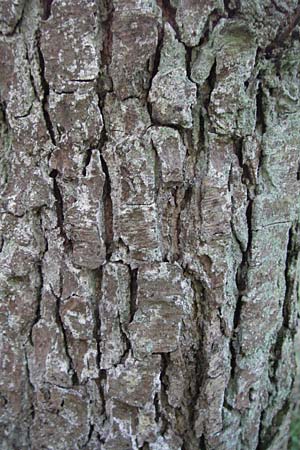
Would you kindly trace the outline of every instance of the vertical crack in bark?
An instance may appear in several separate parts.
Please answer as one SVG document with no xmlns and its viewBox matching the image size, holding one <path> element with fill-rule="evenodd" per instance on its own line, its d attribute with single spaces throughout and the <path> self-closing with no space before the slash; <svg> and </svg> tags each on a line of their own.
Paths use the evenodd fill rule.
<svg viewBox="0 0 300 450">
<path fill-rule="evenodd" d="M 111 257 L 113 249 L 113 242 L 114 238 L 113 233 L 113 207 L 111 195 L 111 181 L 107 164 L 100 150 L 100 156 L 102 168 L 103 172 L 105 176 L 105 181 L 103 191 L 103 195 L 102 199 L 104 210 L 104 231 L 106 251 L 106 261 L 109 261 Z"/>
<path fill-rule="evenodd" d="M 32 335 L 34 326 L 40 321 L 41 317 L 41 307 L 43 288 L 43 283 L 44 285 L 43 278 L 43 272 L 42 261 L 38 264 L 37 268 L 39 275 L 39 279 L 40 281 L 37 292 L 37 304 L 35 313 L 34 317 L 35 316 L 30 328 L 29 337 L 29 341 L 32 346 L 33 346 L 33 339 Z"/>
<path fill-rule="evenodd" d="M 191 424 L 191 428 L 195 437 L 197 435 L 196 431 L 197 409 L 199 406 L 199 401 L 201 393 L 201 389 L 205 375 L 205 357 L 203 353 L 203 344 L 204 332 L 202 324 L 205 319 L 204 309 L 206 300 L 205 297 L 205 290 L 200 281 L 196 279 L 194 275 L 190 273 L 191 284 L 194 294 L 194 299 L 195 317 L 198 335 L 199 337 L 198 344 L 198 348 L 196 348 L 195 359 L 195 379 L 190 381 L 193 385 L 191 391 L 192 395 L 190 400 L 189 411 L 189 421 Z"/>
<path fill-rule="evenodd" d="M 92 153 L 92 149 L 88 149 L 87 148 L 85 157 L 84 162 L 83 166 L 84 164 L 84 166 L 82 170 L 82 175 L 85 176 L 86 176 L 86 170 L 91 160 Z"/>
<path fill-rule="evenodd" d="M 246 210 L 246 214 L 248 234 L 247 245 L 246 250 L 243 250 L 243 246 L 235 232 L 232 220 L 231 223 L 231 228 L 242 253 L 242 260 L 237 270 L 236 277 L 236 284 L 238 292 L 237 297 L 233 320 L 233 335 L 230 341 L 231 359 L 231 378 L 233 379 L 235 375 L 237 350 L 238 341 L 236 340 L 237 336 L 237 332 L 240 324 L 242 309 L 243 297 L 247 291 L 248 287 L 248 272 L 251 255 L 252 239 L 252 225 L 253 203 L 250 193 L 250 188 L 253 181 L 249 170 L 247 164 L 244 163 L 243 154 L 243 138 L 239 138 L 234 143 L 234 148 L 241 170 L 242 175 L 241 178 L 242 182 L 246 185 L 247 189 L 248 202 Z"/>
<path fill-rule="evenodd" d="M 292 312 L 293 294 L 294 287 L 296 280 L 296 272 L 295 274 L 297 260 L 299 252 L 297 239 L 298 223 L 296 225 L 292 225 L 289 230 L 284 274 L 285 278 L 285 291 L 282 308 L 282 323 L 277 335 L 276 341 L 273 348 L 273 356 L 270 361 L 271 371 L 271 381 L 276 384 L 278 380 L 276 375 L 280 362 L 282 359 L 282 351 L 285 341 L 288 336 L 293 337 L 295 330 L 293 326 L 290 322 Z"/>
<path fill-rule="evenodd" d="M 299 252 L 297 240 L 298 222 L 295 226 L 291 226 L 289 230 L 288 239 L 286 255 L 285 270 L 284 274 L 285 278 L 285 292 L 282 310 L 283 321 L 282 325 L 287 329 L 290 329 L 291 305 L 293 298 L 293 291 L 295 280 L 295 267 Z"/>
<path fill-rule="evenodd" d="M 102 13 L 102 17 L 105 16 L 101 23 L 102 27 L 103 37 L 103 41 L 101 53 L 101 61 L 102 65 L 108 68 L 111 62 L 112 54 L 112 41 L 113 37 L 112 28 L 114 12 L 114 6 L 112 0 L 101 0 Z"/>
<path fill-rule="evenodd" d="M 262 81 L 260 79 L 259 81 L 256 98 L 256 132 L 262 135 L 266 132 L 266 126 L 264 110 L 263 99 L 264 97 L 262 85 Z"/>
<path fill-rule="evenodd" d="M 56 142 L 55 135 L 52 123 L 48 109 L 48 99 L 50 91 L 48 82 L 45 77 L 45 63 L 44 59 L 39 43 L 39 36 L 38 34 L 37 43 L 37 51 L 39 60 L 40 68 L 40 73 L 41 83 L 43 90 L 43 97 L 41 101 L 43 114 L 45 123 L 51 140 L 53 145 L 56 146 Z"/>
<path fill-rule="evenodd" d="M 180 187 L 176 186 L 173 194 L 175 208 L 174 208 L 173 231 L 173 237 L 172 239 L 173 243 L 172 248 L 173 246 L 172 257 L 172 262 L 178 261 L 180 257 L 181 251 L 180 237 L 181 225 L 181 217 L 182 209 L 184 205 L 184 199 L 183 197 L 181 202 L 178 198 L 179 196 L 179 191 Z"/>
<path fill-rule="evenodd" d="M 128 266 L 130 273 L 130 318 L 129 323 L 131 323 L 137 310 L 137 300 L 138 282 L 137 284 L 138 269 L 132 269 L 130 265 L 128 265 Z"/>
<path fill-rule="evenodd" d="M 203 104 L 207 112 L 209 118 L 209 107 L 211 99 L 211 96 L 215 86 L 216 80 L 216 66 L 217 64 L 216 59 L 210 71 L 210 73 L 207 79 L 206 78 L 206 83 L 208 87 L 208 91 L 203 100 Z"/>
<path fill-rule="evenodd" d="M 192 56 L 192 47 L 190 47 L 184 44 L 185 49 L 186 67 L 186 71 L 188 79 L 194 84 L 196 84 L 191 78 L 191 74 Z M 197 87 L 198 89 L 198 86 Z"/>
<path fill-rule="evenodd" d="M 176 7 L 172 6 L 170 0 L 157 0 L 157 3 L 159 7 L 160 7 L 162 11 L 162 15 L 164 20 L 169 23 L 175 32 L 176 37 L 180 42 L 180 37 L 179 28 L 176 21 L 176 14 L 177 10 Z"/>
<path fill-rule="evenodd" d="M 101 300 L 101 292 L 103 277 L 103 268 L 102 266 L 98 269 L 93 271 L 92 275 L 93 277 L 93 291 L 94 295 L 92 297 L 93 313 L 94 323 L 93 336 L 96 341 L 97 351 L 96 363 L 98 370 L 98 378 L 94 380 L 97 385 L 102 405 L 102 414 L 104 417 L 104 421 L 107 419 L 106 402 L 103 384 L 105 383 L 106 379 L 106 371 L 101 369 L 101 352 L 100 348 L 101 338 L 101 319 L 99 309 L 99 304 Z"/>
<path fill-rule="evenodd" d="M 272 420 L 271 426 L 270 424 L 266 430 L 261 425 L 259 432 L 259 440 L 257 445 L 256 450 L 265 450 L 271 448 L 273 440 L 275 440 L 277 434 L 283 421 L 286 417 L 289 411 L 290 407 L 290 399 L 286 399 L 282 407 L 275 415 Z M 263 423 L 264 412 L 262 412 L 261 419 L 260 423 Z"/>
<path fill-rule="evenodd" d="M 204 330 L 203 325 L 206 320 L 210 320 L 205 312 L 205 308 L 207 307 L 207 301 L 204 288 L 196 273 L 185 270 L 183 275 L 191 282 L 191 286 L 194 294 L 193 309 L 193 320 L 196 336 L 196 341 L 192 351 L 193 353 L 193 373 L 186 381 L 186 387 L 188 388 L 185 395 L 185 403 L 187 408 L 187 412 L 186 416 L 188 427 L 183 437 L 183 449 L 191 448 L 191 442 L 194 447 L 192 448 L 201 448 L 197 427 L 198 416 L 197 414 L 198 410 L 204 407 L 201 403 L 200 405 L 203 383 L 206 378 L 207 370 L 206 357 L 204 353 Z"/>
<path fill-rule="evenodd" d="M 57 220 L 57 228 L 59 228 L 61 237 L 64 239 L 64 244 L 66 251 L 71 251 L 72 249 L 72 243 L 71 239 L 69 239 L 64 228 L 64 217 L 63 198 L 57 181 L 56 178 L 58 175 L 58 171 L 55 169 L 50 172 L 49 176 L 53 179 L 53 194 L 55 198 L 55 204 Z"/>
<path fill-rule="evenodd" d="M 204 434 L 202 434 L 200 440 L 199 446 L 199 450 L 207 450 L 206 447 Z"/>
<path fill-rule="evenodd" d="M 60 291 L 60 295 L 56 295 L 54 291 L 52 286 L 50 285 L 51 292 L 54 297 L 56 300 L 55 307 L 56 305 L 56 314 L 55 316 L 56 322 L 62 334 L 64 346 L 65 353 L 69 363 L 69 371 L 68 369 L 69 374 L 71 374 L 72 383 L 74 386 L 79 385 L 79 381 L 69 349 L 68 344 L 67 333 L 63 320 L 61 316 L 61 293 Z"/>
<path fill-rule="evenodd" d="M 0 141 L 2 149 L 1 155 L 0 176 L 0 187 L 5 186 L 9 179 L 9 174 L 11 170 L 12 163 L 10 157 L 10 152 L 12 144 L 12 131 L 9 125 L 9 121 L 8 121 L 6 109 L 6 105 L 5 101 L 2 101 L 0 96 Z"/>
<path fill-rule="evenodd" d="M 98 269 L 94 270 L 92 274 L 93 278 L 93 294 L 92 299 L 93 313 L 94 325 L 93 332 L 93 336 L 96 342 L 97 350 L 97 354 L 96 361 L 98 370 L 100 371 L 101 357 L 100 343 L 101 341 L 101 321 L 99 309 L 99 304 L 101 300 L 101 291 L 103 276 L 103 270 L 102 266 Z"/>
<path fill-rule="evenodd" d="M 170 359 L 170 353 L 161 353 L 161 361 L 160 380 L 160 384 L 161 388 L 160 393 L 160 397 L 161 407 L 159 412 L 160 426 L 160 436 L 164 436 L 168 429 L 169 425 L 169 421 L 167 415 L 167 413 L 170 408 L 168 401 L 168 396 L 167 392 L 168 390 L 168 382 L 167 369 Z"/>
<path fill-rule="evenodd" d="M 150 76 L 149 85 L 148 90 L 146 96 L 147 109 L 151 120 L 151 124 L 155 124 L 155 122 L 152 116 L 152 106 L 149 100 L 149 94 L 152 86 L 153 80 L 157 73 L 158 73 L 161 56 L 161 52 L 163 44 L 164 36 L 164 27 L 160 27 L 158 31 L 158 40 L 154 57 L 152 70 Z"/>
<path fill-rule="evenodd" d="M 35 98 L 38 99 L 39 97 L 35 83 L 35 81 L 32 73 L 31 62 L 29 56 L 28 47 L 26 43 L 25 44 L 26 51 L 25 53 L 25 57 L 28 64 L 29 75 L 30 81 L 33 91 Z"/>
<path fill-rule="evenodd" d="M 160 406 L 158 393 L 156 392 L 154 396 L 154 400 L 155 416 L 155 423 L 159 425 L 160 418 L 161 414 Z"/>
<path fill-rule="evenodd" d="M 29 394 L 30 410 L 29 412 L 30 416 L 30 422 L 28 425 L 27 434 L 28 432 L 29 449 L 31 449 L 31 426 L 34 420 L 35 416 L 35 408 L 34 395 L 35 389 L 33 384 L 31 380 L 29 364 L 28 356 L 26 346 L 24 346 L 24 351 L 25 369 L 26 373 L 27 383 L 29 389 L 28 396 Z"/>
<path fill-rule="evenodd" d="M 157 202 L 161 188 L 162 184 L 162 169 L 161 160 L 158 153 L 155 145 L 152 139 L 151 140 L 151 144 L 154 156 L 154 166 L 155 186 L 155 202 Z"/>
<path fill-rule="evenodd" d="M 108 419 L 108 415 L 106 405 L 105 389 L 104 386 L 106 382 L 107 377 L 106 370 L 101 369 L 99 372 L 99 378 L 95 380 L 96 383 L 98 387 L 98 391 L 101 399 L 102 405 L 102 409 L 101 414 L 102 412 L 104 422 Z M 104 439 L 100 437 L 99 441 L 104 444 Z M 105 427 L 102 428 L 105 429 Z"/>
<path fill-rule="evenodd" d="M 94 430 L 95 427 L 93 423 L 92 424 L 90 420 L 89 425 L 89 430 L 86 442 L 78 448 L 82 449 L 80 450 L 85 450 L 91 439 L 93 434 Z"/>
<path fill-rule="evenodd" d="M 40 214 L 40 225 L 41 233 L 44 237 L 44 243 L 45 246 L 39 262 L 37 265 L 37 270 L 39 279 L 39 283 L 37 287 L 37 304 L 35 313 L 34 318 L 30 327 L 29 336 L 29 341 L 32 346 L 33 346 L 33 339 L 32 335 L 34 326 L 38 323 L 41 318 L 41 307 L 44 284 L 44 281 L 43 266 L 45 254 L 47 253 L 48 249 L 48 241 L 46 237 L 47 236 L 44 236 L 44 232 L 42 224 L 42 217 Z"/>
<path fill-rule="evenodd" d="M 47 21 L 51 14 L 51 8 L 53 1 L 54 0 L 42 0 L 42 4 L 43 10 L 42 19 Z"/>
<path fill-rule="evenodd" d="M 239 11 L 241 6 L 240 4 L 240 0 L 224 0 L 224 5 L 226 13 L 227 11 L 228 18 L 233 18 L 237 15 Z"/>
</svg>

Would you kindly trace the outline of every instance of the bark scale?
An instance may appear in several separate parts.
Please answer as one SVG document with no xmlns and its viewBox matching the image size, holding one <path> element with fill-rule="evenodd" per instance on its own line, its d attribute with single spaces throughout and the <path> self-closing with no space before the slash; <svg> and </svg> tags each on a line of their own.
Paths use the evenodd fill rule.
<svg viewBox="0 0 300 450">
<path fill-rule="evenodd" d="M 293 346 L 297 315 L 299 228 L 300 133 L 299 84 L 299 30 L 300 8 L 297 1 L 211 0 L 2 0 L 0 7 L 0 53 L 3 66 L 0 74 L 1 176 L 1 305 L 0 450 L 128 450 L 283 450 L 287 448 L 291 393 L 295 370 Z"/>
</svg>

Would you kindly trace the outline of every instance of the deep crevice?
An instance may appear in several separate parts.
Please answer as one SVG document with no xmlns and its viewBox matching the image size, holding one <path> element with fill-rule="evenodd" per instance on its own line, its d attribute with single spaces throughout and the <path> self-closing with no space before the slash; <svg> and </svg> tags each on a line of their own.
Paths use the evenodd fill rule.
<svg viewBox="0 0 300 450">
<path fill-rule="evenodd" d="M 194 294 L 194 315 L 195 327 L 197 328 L 198 340 L 198 346 L 194 349 L 195 365 L 195 373 L 193 379 L 191 379 L 189 389 L 190 396 L 188 403 L 189 422 L 191 425 L 191 430 L 194 436 L 195 440 L 197 433 L 196 427 L 197 413 L 199 405 L 199 401 L 201 394 L 201 388 L 206 375 L 206 363 L 202 345 L 204 336 L 204 332 L 202 324 L 205 319 L 205 313 L 204 309 L 205 305 L 205 290 L 201 282 L 197 279 L 195 277 L 193 273 L 186 272 L 185 276 L 191 280 L 191 284 Z"/>
<path fill-rule="evenodd" d="M 282 423 L 286 417 L 289 411 L 290 407 L 290 399 L 286 399 L 281 409 L 277 412 L 273 418 L 270 426 L 264 431 L 262 424 L 262 419 L 261 424 L 259 435 L 259 441 L 256 450 L 264 450 L 272 447 L 272 442 L 276 439 L 277 435 L 280 431 L 280 427 Z"/>
<path fill-rule="evenodd" d="M 200 438 L 199 446 L 199 450 L 206 450 L 206 447 L 204 434 L 202 434 Z"/>
<path fill-rule="evenodd" d="M 160 396 L 161 404 L 162 408 L 160 412 L 160 436 L 164 436 L 167 431 L 169 426 L 169 422 L 166 414 L 169 408 L 168 397 L 167 393 L 168 389 L 168 383 L 167 368 L 170 361 L 170 353 L 161 353 L 161 359 L 160 382 L 161 388 L 160 392 Z"/>
<path fill-rule="evenodd" d="M 180 42 L 180 37 L 179 28 L 176 21 L 176 13 L 177 9 L 171 5 L 170 0 L 157 0 L 157 5 L 161 8 L 162 12 L 163 19 L 168 23 L 169 23 L 175 32 L 176 37 Z"/>
<path fill-rule="evenodd" d="M 106 370 L 101 369 L 99 372 L 99 379 L 98 377 L 95 381 L 98 387 L 98 389 L 102 404 L 102 413 L 104 416 L 105 420 L 107 419 L 106 402 L 105 394 L 105 390 L 103 385 L 106 383 L 107 377 Z M 102 439 L 99 440 L 102 441 Z"/>
<path fill-rule="evenodd" d="M 89 164 L 91 160 L 92 153 L 92 149 L 87 149 L 86 151 L 86 155 L 84 161 L 84 166 L 82 170 L 82 175 L 85 176 L 86 176 L 86 169 Z"/>
<path fill-rule="evenodd" d="M 64 346 L 65 353 L 69 363 L 69 369 L 68 371 L 71 376 L 73 386 L 79 385 L 79 380 L 76 371 L 74 367 L 73 360 L 70 354 L 68 344 L 67 334 L 60 311 L 61 307 L 61 297 L 60 295 L 56 295 L 51 285 L 50 286 L 51 292 L 54 297 L 56 300 L 56 315 L 55 313 L 56 322 L 62 334 Z"/>
<path fill-rule="evenodd" d="M 191 78 L 191 74 L 192 56 L 192 47 L 188 47 L 188 46 L 184 44 L 185 50 L 185 51 L 186 71 L 188 79 L 194 84 L 196 84 Z"/>
<path fill-rule="evenodd" d="M 51 5 L 52 7 L 53 0 L 42 0 L 42 5 L 43 9 L 42 20 L 48 20 L 51 14 Z"/>
<path fill-rule="evenodd" d="M 112 56 L 112 40 L 113 36 L 112 32 L 112 28 L 114 12 L 114 6 L 110 0 L 104 0 L 103 3 L 104 9 L 103 13 L 105 16 L 104 20 L 101 21 L 101 24 L 104 38 L 101 53 L 101 61 L 102 65 L 107 67 L 110 65 Z"/>
<path fill-rule="evenodd" d="M 32 335 L 34 326 L 40 321 L 41 317 L 41 306 L 42 298 L 43 286 L 44 282 L 43 281 L 43 277 L 42 262 L 40 262 L 37 267 L 38 272 L 39 274 L 39 278 L 40 282 L 37 291 L 37 304 L 35 313 L 35 317 L 31 325 L 29 335 L 29 341 L 32 346 L 33 346 L 33 339 Z"/>
<path fill-rule="evenodd" d="M 57 227 L 60 231 L 60 235 L 63 236 L 65 249 L 68 251 L 72 251 L 72 241 L 68 238 L 66 233 L 64 229 L 64 215 L 63 200 L 62 195 L 60 191 L 58 183 L 56 179 L 59 173 L 56 169 L 54 169 L 50 172 L 49 176 L 53 179 L 53 194 L 55 198 L 55 202 L 57 221 Z"/>
<path fill-rule="evenodd" d="M 137 297 L 138 285 L 137 281 L 138 273 L 138 269 L 133 269 L 129 266 L 128 266 L 130 273 L 130 318 L 129 323 L 131 323 L 137 310 Z"/>
<path fill-rule="evenodd" d="M 207 85 L 209 89 L 209 91 L 206 95 L 203 101 L 203 105 L 208 112 L 208 110 L 211 98 L 212 93 L 214 89 L 216 80 L 216 64 L 217 66 L 216 59 L 210 71 L 210 73 L 207 79 L 206 80 Z"/>
<path fill-rule="evenodd" d="M 283 321 L 283 326 L 288 329 L 290 328 L 289 323 L 290 322 L 292 297 L 295 280 L 295 274 L 292 272 L 295 267 L 298 255 L 299 249 L 297 244 L 297 240 L 298 222 L 295 227 L 293 226 L 289 229 L 288 240 L 286 255 L 285 270 L 284 274 L 285 278 L 285 292 L 283 305 L 282 309 Z"/>
<path fill-rule="evenodd" d="M 103 269 L 101 265 L 99 268 L 93 271 L 93 294 L 92 298 L 93 312 L 94 325 L 93 332 L 93 336 L 96 342 L 97 350 L 96 362 L 98 370 L 100 371 L 101 363 L 101 352 L 100 348 L 101 336 L 101 321 L 99 309 L 99 304 L 101 300 L 101 291 L 103 275 Z"/>
<path fill-rule="evenodd" d="M 263 102 L 264 100 L 264 96 L 261 79 L 260 81 L 259 79 L 259 83 L 256 96 L 256 129 L 259 134 L 262 135 L 266 132 L 266 124 L 264 110 L 264 106 Z"/>
<path fill-rule="evenodd" d="M 30 400 L 30 413 L 31 421 L 33 421 L 35 416 L 35 408 L 34 401 L 33 397 L 35 389 L 33 384 L 31 380 L 28 357 L 26 347 L 24 347 L 24 353 L 25 365 L 26 375 L 30 392 L 29 394 Z M 30 432 L 30 426 L 29 428 L 29 434 Z"/>
<path fill-rule="evenodd" d="M 161 414 L 159 400 L 158 394 L 156 391 L 154 398 L 155 417 L 155 421 L 158 425 L 160 420 Z"/>
<path fill-rule="evenodd" d="M 81 446 L 80 445 L 80 449 L 84 450 L 89 443 L 92 437 L 94 430 L 95 427 L 93 423 L 90 422 L 89 425 L 89 432 L 87 437 L 87 441 Z"/>
<path fill-rule="evenodd" d="M 105 180 L 103 190 L 103 197 L 102 197 L 104 212 L 104 232 L 105 238 L 106 256 L 106 260 L 109 261 L 111 257 L 113 249 L 112 248 L 114 238 L 113 233 L 113 207 L 111 195 L 111 181 L 107 164 L 100 150 L 100 156 L 102 168 L 103 172 L 105 176 Z"/>
<path fill-rule="evenodd" d="M 56 142 L 55 135 L 52 123 L 48 109 L 48 99 L 50 91 L 48 82 L 47 81 L 45 77 L 45 64 L 43 55 L 38 42 L 37 43 L 37 49 L 40 67 L 40 74 L 41 84 L 43 89 L 42 108 L 44 118 L 46 126 L 47 129 L 51 140 L 53 145 L 56 146 Z M 39 35 L 38 38 L 39 40 Z"/>
<path fill-rule="evenodd" d="M 238 13 L 240 9 L 240 0 L 228 0 L 224 0 L 224 5 L 226 13 L 227 11 L 228 18 L 234 18 Z M 234 1 L 235 4 L 232 8 L 231 3 Z"/>
<path fill-rule="evenodd" d="M 147 93 L 147 108 L 151 121 L 151 125 L 155 125 L 155 122 L 152 117 L 152 105 L 149 100 L 149 94 L 152 86 L 153 80 L 157 73 L 158 73 L 161 56 L 161 52 L 163 44 L 164 36 L 164 29 L 162 26 L 158 31 L 158 40 L 156 49 L 153 62 L 152 70 L 150 76 L 149 85 Z M 158 123 L 157 125 L 162 125 Z"/>
<path fill-rule="evenodd" d="M 31 85 L 32 86 L 35 98 L 37 99 L 39 98 L 37 90 L 35 84 L 34 78 L 32 74 L 31 66 L 31 62 L 29 56 L 28 48 L 26 44 L 25 43 L 26 49 L 25 57 L 26 59 L 28 64 L 29 74 Z M 32 107 L 31 105 L 31 107 L 30 110 Z"/>
</svg>

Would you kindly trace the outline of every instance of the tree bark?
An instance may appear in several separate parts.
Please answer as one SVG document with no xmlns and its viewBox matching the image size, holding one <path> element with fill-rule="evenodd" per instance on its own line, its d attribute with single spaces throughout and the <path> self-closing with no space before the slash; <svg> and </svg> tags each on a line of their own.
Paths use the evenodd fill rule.
<svg viewBox="0 0 300 450">
<path fill-rule="evenodd" d="M 296 0 L 86 0 L 2 0 L 0 6 L 1 193 L 1 307 L 0 450 L 197 450 L 285 450 L 288 444 L 291 396 L 295 369 L 293 343 L 297 320 L 296 305 L 298 286 L 300 143 L 299 72 L 299 32 L 300 8 Z"/>
</svg>

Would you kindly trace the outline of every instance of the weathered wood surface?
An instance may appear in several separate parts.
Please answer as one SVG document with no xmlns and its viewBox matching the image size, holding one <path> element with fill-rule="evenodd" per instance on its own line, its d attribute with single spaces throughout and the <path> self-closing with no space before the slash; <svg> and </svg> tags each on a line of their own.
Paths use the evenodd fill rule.
<svg viewBox="0 0 300 450">
<path fill-rule="evenodd" d="M 299 69 L 299 29 L 300 9 L 296 0 L 214 0 L 1 0 L 0 9 L 1 234 L 0 273 L 1 301 L 0 450 L 256 450 L 283 450 L 287 448 L 291 389 L 294 377 L 293 337 L 295 332 L 298 283 L 300 146 Z"/>
</svg>

